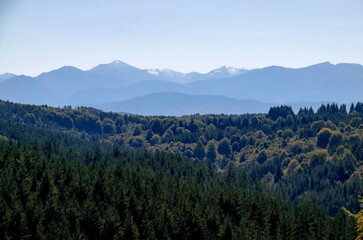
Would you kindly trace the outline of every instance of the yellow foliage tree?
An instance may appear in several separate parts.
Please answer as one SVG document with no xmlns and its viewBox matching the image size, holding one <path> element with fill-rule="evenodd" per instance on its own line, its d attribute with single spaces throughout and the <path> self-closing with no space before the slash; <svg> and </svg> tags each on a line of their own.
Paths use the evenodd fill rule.
<svg viewBox="0 0 363 240">
<path fill-rule="evenodd" d="M 354 218 L 355 218 L 356 222 L 356 226 L 358 234 L 358 236 L 354 239 L 357 240 L 362 240 L 363 238 L 363 209 L 361 209 L 358 213 L 354 214 L 352 213 L 348 210 L 344 208 L 342 209 L 350 216 Z M 363 204 L 363 197 L 359 197 L 362 198 L 358 201 Z"/>
</svg>

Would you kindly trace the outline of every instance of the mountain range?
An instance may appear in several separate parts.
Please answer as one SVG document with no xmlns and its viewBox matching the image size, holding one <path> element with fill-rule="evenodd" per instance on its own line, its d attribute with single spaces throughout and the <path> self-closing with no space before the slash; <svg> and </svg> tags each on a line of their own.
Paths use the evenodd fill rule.
<svg viewBox="0 0 363 240">
<path fill-rule="evenodd" d="M 224 66 L 206 73 L 182 73 L 167 69 L 140 69 L 120 61 L 115 61 L 108 64 L 101 64 L 89 70 L 81 70 L 71 66 L 67 66 L 32 77 L 22 75 L 18 76 L 9 74 L 0 75 L 0 99 L 23 103 L 55 105 L 54 106 L 71 105 L 97 106 L 104 110 L 145 114 L 175 115 L 201 113 L 225 113 L 266 112 L 270 105 L 293 103 L 297 107 L 306 105 L 312 106 L 322 102 L 332 102 L 345 103 L 363 101 L 363 65 L 349 63 L 333 64 L 326 62 L 301 68 L 289 68 L 274 66 L 249 70 Z"/>
</svg>

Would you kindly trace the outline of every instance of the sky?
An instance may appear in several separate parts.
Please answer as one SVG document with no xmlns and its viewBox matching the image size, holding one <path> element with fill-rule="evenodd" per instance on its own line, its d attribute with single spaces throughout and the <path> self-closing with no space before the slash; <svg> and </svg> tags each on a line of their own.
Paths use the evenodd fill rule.
<svg viewBox="0 0 363 240">
<path fill-rule="evenodd" d="M 64 66 L 73 66 L 86 70 L 99 64 L 120 60 L 140 68 L 167 68 L 183 72 L 199 71 L 206 72 L 223 65 L 252 69 L 273 65 L 289 67 L 301 67 L 327 61 L 334 63 L 346 62 L 363 64 L 363 0 L 304 0 L 298 1 L 282 0 L 167 0 L 11 0 L 0 0 L 0 73 L 9 72 L 33 76 Z"/>
</svg>

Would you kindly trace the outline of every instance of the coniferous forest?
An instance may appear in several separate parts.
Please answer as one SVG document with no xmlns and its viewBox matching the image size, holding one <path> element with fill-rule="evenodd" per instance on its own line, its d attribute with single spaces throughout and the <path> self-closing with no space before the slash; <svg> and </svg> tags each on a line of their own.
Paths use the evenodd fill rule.
<svg viewBox="0 0 363 240">
<path fill-rule="evenodd" d="M 156 116 L 152 117 L 127 114 L 107 113 L 96 109 L 83 107 L 75 108 L 68 107 L 58 108 L 0 102 L 0 239 L 277 239 L 340 239 L 359 239 L 362 229 L 362 215 L 359 197 L 363 192 L 363 103 L 348 105 L 324 104 L 316 111 L 310 108 L 301 109 L 295 114 L 290 106 L 272 107 L 267 114 L 223 115 L 197 115 L 178 117 Z"/>
</svg>

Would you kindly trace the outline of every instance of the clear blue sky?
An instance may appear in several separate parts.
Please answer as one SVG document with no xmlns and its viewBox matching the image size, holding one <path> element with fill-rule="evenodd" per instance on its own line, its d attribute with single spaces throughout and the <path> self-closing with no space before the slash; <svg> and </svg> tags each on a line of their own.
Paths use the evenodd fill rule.
<svg viewBox="0 0 363 240">
<path fill-rule="evenodd" d="M 19 74 L 36 75 L 68 64 L 83 69 L 88 69 L 100 63 L 106 63 L 118 59 L 140 68 L 169 68 L 183 72 L 196 71 L 205 72 L 222 65 L 227 65 L 246 68 L 255 68 L 273 65 L 280 65 L 290 67 L 299 67 L 325 61 L 336 63 L 340 62 L 363 63 L 363 0 L 303 0 L 299 1 L 283 0 L 246 1 L 239 0 L 102 0 L 0 0 L 0 72 L 13 72 Z"/>
</svg>

